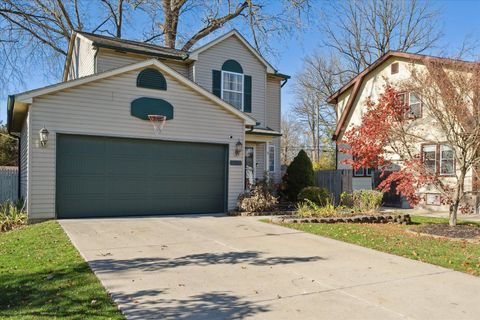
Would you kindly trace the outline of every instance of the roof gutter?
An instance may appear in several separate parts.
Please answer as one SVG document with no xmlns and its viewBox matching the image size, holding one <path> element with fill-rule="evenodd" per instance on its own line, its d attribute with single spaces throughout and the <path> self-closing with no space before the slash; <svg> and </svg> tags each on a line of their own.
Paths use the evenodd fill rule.
<svg viewBox="0 0 480 320">
<path fill-rule="evenodd" d="M 154 56 L 160 58 L 184 61 L 189 58 L 189 54 L 188 53 L 184 53 L 182 57 L 173 55 L 164 54 L 151 52 L 140 50 L 128 48 L 121 47 L 112 45 L 108 45 L 94 41 L 92 44 L 94 46 L 100 48 L 110 49 L 120 51 L 133 53 L 145 55 Z"/>
<path fill-rule="evenodd" d="M 77 36 L 77 33 L 74 31 L 71 36 L 70 38 L 68 50 L 65 64 L 64 68 L 63 79 L 64 82 L 67 81 L 68 77 L 68 73 L 71 65 L 73 48 L 74 46 L 74 42 Z"/>
</svg>

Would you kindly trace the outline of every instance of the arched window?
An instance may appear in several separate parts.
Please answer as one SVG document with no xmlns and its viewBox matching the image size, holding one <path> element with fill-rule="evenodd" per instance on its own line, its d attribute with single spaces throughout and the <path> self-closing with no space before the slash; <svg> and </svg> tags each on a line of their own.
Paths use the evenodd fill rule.
<svg viewBox="0 0 480 320">
<path fill-rule="evenodd" d="M 242 66 L 236 60 L 228 59 L 222 65 L 221 70 L 213 70 L 212 92 L 225 101 L 238 109 L 245 112 L 251 112 L 252 106 L 251 108 L 252 76 L 245 75 Z"/>
<path fill-rule="evenodd" d="M 222 66 L 222 71 L 224 71 L 236 73 L 243 74 L 243 70 L 241 66 L 237 61 L 231 59 L 226 61 L 225 61 Z"/>
<path fill-rule="evenodd" d="M 165 77 L 157 70 L 152 68 L 148 68 L 143 70 L 138 74 L 137 79 L 137 87 L 138 87 L 161 90 L 167 90 L 167 83 Z"/>
</svg>

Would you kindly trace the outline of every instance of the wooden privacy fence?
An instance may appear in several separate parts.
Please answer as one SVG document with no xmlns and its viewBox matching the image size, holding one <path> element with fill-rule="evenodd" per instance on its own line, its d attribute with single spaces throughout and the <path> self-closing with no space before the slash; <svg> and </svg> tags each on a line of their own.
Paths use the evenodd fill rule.
<svg viewBox="0 0 480 320">
<path fill-rule="evenodd" d="M 353 170 L 349 169 L 344 169 L 340 170 L 319 170 L 315 172 L 315 180 L 316 186 L 327 189 L 331 193 L 334 204 L 338 204 L 340 200 L 340 194 L 343 192 L 352 192 L 352 182 Z"/>
<path fill-rule="evenodd" d="M 8 200 L 16 201 L 18 197 L 18 167 L 0 167 L 0 204 Z"/>
</svg>

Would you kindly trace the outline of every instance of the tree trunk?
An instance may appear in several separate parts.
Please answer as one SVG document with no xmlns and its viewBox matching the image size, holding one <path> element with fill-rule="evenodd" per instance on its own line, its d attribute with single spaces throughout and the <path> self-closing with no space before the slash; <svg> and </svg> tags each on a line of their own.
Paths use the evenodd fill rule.
<svg viewBox="0 0 480 320">
<path fill-rule="evenodd" d="M 457 224 L 457 217 L 459 205 L 464 193 L 464 185 L 466 172 L 467 171 L 462 168 L 460 175 L 458 179 L 456 190 L 454 197 L 453 202 L 450 206 L 449 215 L 449 225 L 452 226 L 456 226 Z"/>
</svg>

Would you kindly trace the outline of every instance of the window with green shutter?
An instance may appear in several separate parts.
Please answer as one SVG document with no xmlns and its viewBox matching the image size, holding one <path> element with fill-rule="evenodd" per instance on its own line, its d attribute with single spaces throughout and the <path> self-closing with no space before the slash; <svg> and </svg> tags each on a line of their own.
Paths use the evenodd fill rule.
<svg viewBox="0 0 480 320">
<path fill-rule="evenodd" d="M 219 97 L 236 108 L 245 112 L 251 112 L 251 104 L 252 82 L 251 76 L 245 75 L 244 76 L 243 69 L 239 63 L 233 59 L 229 59 L 224 62 L 221 70 L 212 70 L 212 93 Z"/>
</svg>

